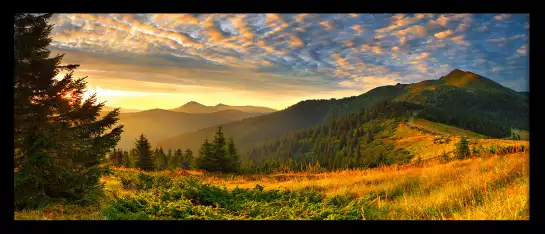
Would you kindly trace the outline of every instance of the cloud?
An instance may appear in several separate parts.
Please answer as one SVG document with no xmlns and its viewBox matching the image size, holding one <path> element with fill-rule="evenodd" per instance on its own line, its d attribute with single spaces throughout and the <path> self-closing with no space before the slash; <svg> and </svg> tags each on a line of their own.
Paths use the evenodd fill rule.
<svg viewBox="0 0 545 234">
<path fill-rule="evenodd" d="M 498 15 L 497 15 L 493 18 L 496 20 L 501 21 L 506 20 L 511 18 L 511 15 L 509 14 L 500 14 Z"/>
<path fill-rule="evenodd" d="M 455 31 L 458 32 L 463 32 L 467 30 L 467 27 L 468 29 L 470 25 L 472 21 L 472 20 L 471 16 L 468 16 L 464 18 L 461 23 L 460 23 Z"/>
<path fill-rule="evenodd" d="M 485 24 L 482 25 L 476 29 L 478 30 L 476 31 L 483 32 L 487 30 L 488 30 L 488 29 L 487 25 L 483 25 Z"/>
<path fill-rule="evenodd" d="M 136 81 L 142 84 L 131 91 L 153 93 L 162 92 L 155 88 L 147 90 L 144 81 L 164 84 L 161 89 L 167 93 L 186 92 L 189 86 L 197 84 L 208 87 L 200 89 L 206 91 L 212 88 L 236 90 L 258 90 L 264 93 L 263 100 L 282 93 L 293 98 L 303 98 L 323 91 L 329 95 L 353 92 L 358 93 L 365 89 L 363 77 L 386 78 L 411 82 L 436 78 L 446 64 L 452 67 L 471 67 L 471 71 L 485 75 L 494 67 L 502 67 L 501 74 L 517 74 L 522 72 L 528 51 L 527 33 L 519 32 L 528 21 L 519 17 L 501 23 L 501 28 L 487 26 L 498 22 L 492 17 L 484 17 L 467 14 L 410 14 L 384 15 L 360 14 L 356 15 L 282 14 L 57 14 L 51 20 L 56 24 L 52 32 L 52 48 L 73 54 L 80 52 L 104 56 L 99 65 L 89 56 L 77 55 L 83 59 L 70 59 L 86 66 L 78 70 L 92 77 L 92 84 L 110 90 L 126 90 L 122 85 Z M 483 67 L 479 59 L 498 63 Z M 119 81 L 118 87 L 111 83 L 106 84 L 108 79 Z M 340 82 L 350 82 L 354 86 L 341 87 Z M 483 34 L 477 30 L 485 26 L 489 32 Z M 168 86 L 183 87 L 178 90 L 166 90 Z M 493 43 L 502 43 L 505 47 L 499 48 Z"/>
<path fill-rule="evenodd" d="M 393 21 L 392 24 L 384 28 L 381 28 L 374 31 L 379 34 L 383 34 L 388 33 L 394 30 L 408 26 L 419 21 L 423 18 L 422 15 L 415 16 L 411 17 L 407 17 L 406 18 L 404 14 L 398 14 L 391 17 L 392 21 Z"/>
<path fill-rule="evenodd" d="M 388 78 L 384 77 L 368 76 L 360 76 L 362 77 L 357 77 L 351 80 L 349 80 L 343 81 L 339 83 L 339 86 L 349 88 L 357 88 L 362 90 L 365 91 L 381 86 L 390 85 L 394 85 L 399 82 L 395 80 Z"/>
<path fill-rule="evenodd" d="M 460 35 L 461 36 L 452 37 L 451 40 L 458 44 L 466 45 L 470 44 L 464 39 L 464 36 Z"/>
<path fill-rule="evenodd" d="M 454 33 L 453 31 L 449 29 L 449 30 L 444 31 L 434 34 L 434 36 L 440 39 L 444 39 L 448 37 Z"/>
<path fill-rule="evenodd" d="M 359 34 L 363 33 L 364 31 L 364 29 L 359 25 L 355 25 L 351 27 L 353 30 Z"/>
<path fill-rule="evenodd" d="M 362 44 L 360 49 L 361 49 L 362 52 L 368 52 L 366 53 L 372 52 L 376 54 L 382 54 L 382 51 L 380 46 L 378 45 L 371 46 L 367 44 Z"/>
<path fill-rule="evenodd" d="M 443 27 L 447 27 L 448 23 L 452 21 L 463 19 L 464 19 L 470 16 L 467 14 L 450 14 L 448 15 L 440 15 L 437 19 L 433 20 L 433 19 L 429 21 L 429 24 L 434 25 L 439 25 Z M 466 21 L 466 23 L 469 23 L 467 20 Z"/>
<path fill-rule="evenodd" d="M 503 69 L 504 68 L 495 66 L 493 67 L 492 67 L 490 71 L 494 73 L 495 72 L 497 72 L 503 70 Z"/>
<path fill-rule="evenodd" d="M 310 14 L 302 13 L 304 14 L 300 14 L 294 17 L 295 21 L 300 24 L 303 24 L 304 23 L 304 19 Z"/>
<path fill-rule="evenodd" d="M 330 30 L 334 29 L 334 28 L 330 21 L 324 21 L 320 22 L 320 25 L 322 25 L 326 31 L 330 31 Z"/>
<path fill-rule="evenodd" d="M 419 55 L 415 57 L 415 58 L 419 60 L 428 58 L 430 55 L 429 53 L 425 52 L 424 52 Z"/>
<path fill-rule="evenodd" d="M 528 46 L 526 45 L 521 46 L 517 51 L 516 50 L 517 54 L 524 56 L 526 56 L 528 53 Z"/>
</svg>

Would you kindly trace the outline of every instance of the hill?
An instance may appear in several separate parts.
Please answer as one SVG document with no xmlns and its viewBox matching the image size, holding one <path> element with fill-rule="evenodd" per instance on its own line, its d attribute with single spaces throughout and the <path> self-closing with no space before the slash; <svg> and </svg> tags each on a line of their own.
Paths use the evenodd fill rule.
<svg viewBox="0 0 545 234">
<path fill-rule="evenodd" d="M 226 110 L 237 110 L 249 113 L 269 113 L 277 111 L 270 108 L 265 107 L 253 106 L 231 106 L 223 104 L 219 104 L 215 106 L 206 106 L 194 101 L 191 101 L 177 108 L 171 110 L 171 111 L 189 113 L 211 113 Z"/>
<path fill-rule="evenodd" d="M 248 113 L 236 110 L 227 110 L 211 113 L 195 114 L 183 113 L 160 109 L 153 109 L 144 111 L 132 113 L 121 113 L 119 117 L 120 119 L 118 123 L 124 125 L 124 129 L 117 147 L 127 149 L 134 147 L 134 140 L 142 133 L 153 143 L 172 137 L 185 132 L 195 131 L 202 128 L 224 123 L 235 121 L 258 115 L 255 113 Z"/>
<path fill-rule="evenodd" d="M 280 137 L 288 132 L 310 127 L 320 123 L 356 112 L 363 107 L 369 107 L 381 101 L 391 99 L 397 96 L 403 89 L 399 87 L 391 86 L 379 87 L 359 96 L 340 99 L 320 100 L 310 100 L 302 101 L 281 111 L 224 124 L 222 126 L 226 136 L 232 136 L 236 142 L 240 150 L 244 151 L 251 147 L 272 139 Z M 205 137 L 212 138 L 216 130 L 216 126 L 214 126 L 194 132 L 183 134 L 161 142 L 156 145 L 165 148 L 189 148 L 197 152 Z"/>
<path fill-rule="evenodd" d="M 488 136 L 500 138 L 510 136 L 511 128 L 528 129 L 529 123 L 529 110 L 528 97 L 502 86 L 495 82 L 477 74 L 466 72 L 456 69 L 437 80 L 428 80 L 412 84 L 400 84 L 378 87 L 361 95 L 340 99 L 302 101 L 286 109 L 270 114 L 222 125 L 227 136 L 233 136 L 240 149 L 244 151 L 290 132 L 310 127 L 357 112 L 362 108 L 368 108 L 383 100 L 402 101 L 418 104 L 424 107 L 418 114 L 419 118 L 454 126 Z M 196 151 L 205 137 L 213 137 L 216 126 L 194 132 L 183 134 L 156 144 L 168 148 L 189 148 Z"/>
<path fill-rule="evenodd" d="M 143 111 L 144 110 L 132 109 L 120 108 L 120 113 L 131 113 Z M 109 112 L 115 109 L 113 108 L 115 107 L 105 106 L 104 106 L 101 111 L 102 112 Z M 101 113 L 101 115 L 104 115 L 104 113 Z"/>
</svg>

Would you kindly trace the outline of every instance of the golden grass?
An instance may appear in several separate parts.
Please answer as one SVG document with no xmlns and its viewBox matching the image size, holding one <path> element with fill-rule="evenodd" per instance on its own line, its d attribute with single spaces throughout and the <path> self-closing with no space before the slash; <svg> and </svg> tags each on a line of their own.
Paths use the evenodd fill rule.
<svg viewBox="0 0 545 234">
<path fill-rule="evenodd" d="M 330 197 L 338 195 L 351 197 L 355 201 L 360 199 L 375 207 L 374 210 L 365 213 L 367 219 L 387 219 L 400 220 L 415 219 L 438 220 L 465 219 L 476 220 L 529 220 L 528 192 L 529 188 L 529 152 L 482 158 L 475 158 L 464 160 L 455 160 L 444 164 L 432 163 L 422 166 L 398 165 L 362 170 L 349 170 L 321 173 L 286 173 L 267 175 L 240 175 L 231 177 L 210 175 L 197 171 L 171 171 L 153 172 L 178 177 L 190 174 L 200 177 L 203 182 L 225 187 L 230 190 L 236 188 L 253 188 L 258 184 L 269 190 L 276 189 L 293 191 L 312 187 Z M 99 215 L 100 206 L 83 207 L 54 205 L 41 210 L 15 212 L 15 219 L 105 219 Z M 108 194 L 115 193 L 120 194 L 136 192 L 123 189 L 118 179 L 114 177 L 108 176 L 101 179 Z M 355 202 L 346 205 L 350 208 Z M 118 170 L 132 170 L 130 169 L 114 169 Z M 384 213 L 380 214 L 374 213 L 379 211 Z"/>
<path fill-rule="evenodd" d="M 391 138 L 396 146 L 396 148 L 403 148 L 412 153 L 414 156 L 412 160 L 415 161 L 420 156 L 422 160 L 439 156 L 444 153 L 453 153 L 456 147 L 456 143 L 460 141 L 461 137 L 469 134 L 455 135 L 450 135 L 451 142 L 447 143 L 437 144 L 433 141 L 436 136 L 411 128 L 402 123 L 397 127 L 395 135 Z M 524 140 L 492 139 L 472 139 L 470 142 L 470 147 L 489 147 L 494 145 L 501 146 L 519 146 L 524 145 L 527 149 L 529 146 L 529 142 Z M 434 123 L 424 120 L 415 120 L 408 123 L 410 124 L 425 128 Z M 456 130 L 450 130 L 454 133 L 458 133 L 463 130 L 458 129 Z"/>
</svg>

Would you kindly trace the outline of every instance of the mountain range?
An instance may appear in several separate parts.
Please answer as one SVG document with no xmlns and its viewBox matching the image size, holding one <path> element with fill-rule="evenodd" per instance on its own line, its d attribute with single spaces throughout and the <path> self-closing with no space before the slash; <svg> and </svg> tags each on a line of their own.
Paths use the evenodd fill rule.
<svg viewBox="0 0 545 234">
<path fill-rule="evenodd" d="M 215 106 L 207 106 L 194 101 L 192 101 L 176 108 L 170 110 L 177 112 L 194 113 L 210 113 L 227 110 L 236 110 L 248 113 L 269 113 L 277 111 L 271 108 L 255 106 L 231 106 L 219 103 Z"/>
<path fill-rule="evenodd" d="M 381 101 L 408 102 L 424 106 L 418 113 L 418 117 L 467 129 L 485 135 L 495 137 L 508 137 L 512 128 L 523 129 L 528 129 L 529 110 L 528 95 L 507 88 L 485 77 L 471 72 L 456 69 L 436 80 L 427 80 L 411 84 L 400 84 L 378 87 L 358 96 L 349 97 L 340 99 L 320 100 L 308 100 L 302 101 L 281 111 L 228 123 L 222 124 L 226 136 L 232 136 L 242 152 L 279 137 L 281 137 L 290 132 L 311 127 L 328 121 L 359 112 L 363 108 L 370 108 Z M 217 126 L 212 126 L 193 132 L 185 133 L 160 142 L 154 145 L 166 148 L 177 148 L 197 150 L 205 137 L 212 138 Z"/>
<path fill-rule="evenodd" d="M 239 120 L 249 117 L 260 115 L 257 113 L 248 113 L 236 110 L 227 110 L 210 113 L 197 114 L 177 112 L 168 110 L 158 109 L 153 109 L 131 113 L 120 113 L 118 124 L 124 125 L 124 130 L 118 143 L 117 147 L 127 149 L 134 147 L 134 141 L 142 133 L 153 143 L 184 133 L 198 130 L 202 128 Z"/>
</svg>

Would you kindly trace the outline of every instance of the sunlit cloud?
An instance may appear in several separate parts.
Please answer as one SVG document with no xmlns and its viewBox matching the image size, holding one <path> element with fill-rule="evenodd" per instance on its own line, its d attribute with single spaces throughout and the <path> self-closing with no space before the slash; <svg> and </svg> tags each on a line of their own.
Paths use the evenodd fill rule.
<svg viewBox="0 0 545 234">
<path fill-rule="evenodd" d="M 434 34 L 434 36 L 440 39 L 444 39 L 448 37 L 454 33 L 451 29 L 447 30 Z"/>
<path fill-rule="evenodd" d="M 493 18 L 496 20 L 501 21 L 506 20 L 511 18 L 511 15 L 509 14 L 500 14 L 498 15 L 497 15 Z"/>
<path fill-rule="evenodd" d="M 51 47 L 57 51 L 68 54 L 64 62 L 74 62 L 83 65 L 76 73 L 89 76 L 89 84 L 112 92 L 100 91 L 109 99 L 128 104 L 130 99 L 144 100 L 147 96 L 158 102 L 161 97 L 154 93 L 187 94 L 184 98 L 161 105 L 175 107 L 190 94 L 203 99 L 195 92 L 189 92 L 189 87 L 213 94 L 206 100 L 221 96 L 212 93 L 235 92 L 241 98 L 254 92 L 257 100 L 266 100 L 267 105 L 284 107 L 304 98 L 331 95 L 357 95 L 386 78 L 389 85 L 394 81 L 415 82 L 425 79 L 436 79 L 445 73 L 447 68 L 464 68 L 493 79 L 510 79 L 511 74 L 528 78 L 523 65 L 527 63 L 529 22 L 527 15 L 516 14 L 501 22 L 502 27 L 495 27 L 498 15 L 469 14 L 240 14 L 57 14 L 51 19 L 54 24 Z M 485 66 L 483 61 L 496 61 L 493 65 Z M 290 98 L 279 98 L 280 94 Z M 150 102 L 146 108 L 155 105 Z"/>
</svg>

